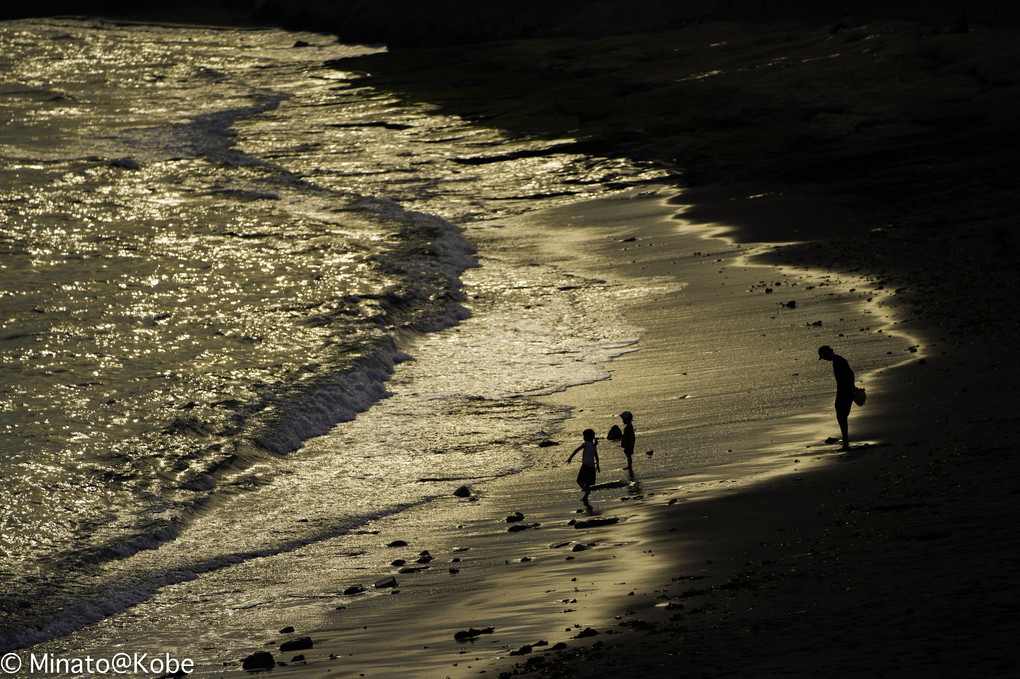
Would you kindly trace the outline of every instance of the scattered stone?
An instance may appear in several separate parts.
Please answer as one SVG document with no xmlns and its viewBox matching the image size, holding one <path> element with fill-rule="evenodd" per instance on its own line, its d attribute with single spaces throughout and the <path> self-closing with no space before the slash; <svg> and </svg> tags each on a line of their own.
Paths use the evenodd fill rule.
<svg viewBox="0 0 1020 679">
<path fill-rule="evenodd" d="M 550 440 L 543 440 L 537 445 L 542 448 L 556 446 L 560 445 L 560 443 L 556 441 Z"/>
<path fill-rule="evenodd" d="M 292 663 L 304 662 L 306 659 L 304 655 L 303 654 L 299 654 L 299 655 L 292 657 L 291 662 Z"/>
<path fill-rule="evenodd" d="M 508 654 L 511 656 L 519 656 L 531 654 L 533 651 L 533 647 L 530 645 L 525 645 L 516 651 L 512 651 Z"/>
<path fill-rule="evenodd" d="M 596 636 L 601 633 L 589 627 L 582 631 L 577 634 L 574 638 L 578 639 L 585 638 Z"/>
<path fill-rule="evenodd" d="M 359 584 L 351 586 L 344 590 L 344 595 L 353 595 L 362 593 L 365 591 L 365 587 Z"/>
<path fill-rule="evenodd" d="M 422 572 L 426 570 L 429 570 L 430 566 L 418 566 L 416 567 L 408 566 L 400 569 L 398 572 L 400 574 L 413 574 Z"/>
<path fill-rule="evenodd" d="M 472 493 L 470 489 L 466 486 L 462 486 L 453 493 L 457 497 L 466 498 L 471 497 Z"/>
<path fill-rule="evenodd" d="M 506 517 L 506 522 L 510 523 L 523 521 L 525 517 L 520 511 L 512 513 Z"/>
<path fill-rule="evenodd" d="M 287 626 L 281 629 L 280 629 L 278 633 L 283 634 L 290 634 L 295 632 L 295 628 L 291 626 Z"/>
<path fill-rule="evenodd" d="M 537 528 L 541 524 L 536 523 L 534 524 L 516 524 L 508 528 L 508 532 L 514 533 L 534 528 Z"/>
<path fill-rule="evenodd" d="M 309 649 L 313 648 L 313 643 L 310 637 L 306 636 L 288 641 L 280 645 L 280 652 L 289 652 Z"/>
<path fill-rule="evenodd" d="M 469 630 L 456 632 L 453 639 L 460 641 L 473 639 L 484 634 L 494 634 L 494 627 L 490 627 L 479 630 L 472 627 Z"/>
<path fill-rule="evenodd" d="M 391 542 L 386 546 L 393 548 L 401 547 L 405 547 L 409 544 L 403 540 L 398 539 Z"/>
<path fill-rule="evenodd" d="M 585 545 L 581 544 L 575 544 L 573 548 L 570 550 L 573 552 L 578 552 L 585 551 L 589 548 Z"/>
<path fill-rule="evenodd" d="M 298 48 L 309 47 L 310 45 L 311 44 L 303 40 L 298 40 L 294 43 L 293 48 Z"/>
<path fill-rule="evenodd" d="M 397 586 L 397 581 L 393 576 L 389 576 L 382 579 L 375 583 L 374 587 L 377 589 L 389 588 L 393 588 Z"/>
<path fill-rule="evenodd" d="M 242 662 L 242 669 L 249 671 L 254 671 L 272 669 L 275 665 L 275 660 L 272 654 L 266 651 L 259 651 L 248 656 Z"/>
<path fill-rule="evenodd" d="M 785 303 L 782 303 L 781 306 L 792 309 L 796 308 L 797 304 L 795 300 L 792 300 Z"/>
<path fill-rule="evenodd" d="M 391 562 L 391 566 L 398 567 L 398 568 L 403 566 L 406 564 L 406 560 L 402 559 L 397 559 Z"/>
</svg>

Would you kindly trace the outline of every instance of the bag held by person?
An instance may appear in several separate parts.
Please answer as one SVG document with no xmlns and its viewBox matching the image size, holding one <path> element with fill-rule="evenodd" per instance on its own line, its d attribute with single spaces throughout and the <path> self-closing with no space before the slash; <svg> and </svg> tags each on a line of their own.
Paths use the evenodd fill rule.
<svg viewBox="0 0 1020 679">
<path fill-rule="evenodd" d="M 859 388 L 855 387 L 853 399 L 854 403 L 858 406 L 863 406 L 866 401 L 866 392 L 864 388 Z"/>
</svg>

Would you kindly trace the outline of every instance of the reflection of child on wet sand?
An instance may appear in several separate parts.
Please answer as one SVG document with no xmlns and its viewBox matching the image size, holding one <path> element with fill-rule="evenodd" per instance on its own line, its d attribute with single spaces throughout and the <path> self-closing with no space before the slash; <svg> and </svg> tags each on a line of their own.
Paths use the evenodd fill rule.
<svg viewBox="0 0 1020 679">
<path fill-rule="evenodd" d="M 567 460 L 568 464 L 578 452 L 582 451 L 582 463 L 577 478 L 577 483 L 584 492 L 582 499 L 585 503 L 595 482 L 597 472 L 600 472 L 599 461 L 597 449 L 597 441 L 594 430 L 586 429 L 583 433 L 584 442 L 573 451 Z"/>
</svg>

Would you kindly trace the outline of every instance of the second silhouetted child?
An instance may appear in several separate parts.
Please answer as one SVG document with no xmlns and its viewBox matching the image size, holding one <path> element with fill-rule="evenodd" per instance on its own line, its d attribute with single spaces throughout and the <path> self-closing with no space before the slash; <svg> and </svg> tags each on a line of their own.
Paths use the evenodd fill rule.
<svg viewBox="0 0 1020 679">
<path fill-rule="evenodd" d="M 624 423 L 620 443 L 626 457 L 627 463 L 627 470 L 633 471 L 633 457 L 636 438 L 633 423 L 633 414 L 629 411 L 625 411 L 619 415 Z"/>
</svg>

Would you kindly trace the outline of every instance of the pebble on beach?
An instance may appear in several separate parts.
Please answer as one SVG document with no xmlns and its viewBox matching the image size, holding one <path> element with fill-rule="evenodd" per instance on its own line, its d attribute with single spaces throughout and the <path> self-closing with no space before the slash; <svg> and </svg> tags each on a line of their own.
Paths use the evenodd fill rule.
<svg viewBox="0 0 1020 679">
<path fill-rule="evenodd" d="M 306 637 L 290 640 L 281 644 L 279 648 L 281 652 L 288 652 L 313 648 L 314 644 L 310 637 Z"/>
<path fill-rule="evenodd" d="M 254 671 L 272 669 L 275 665 L 275 660 L 272 654 L 267 651 L 259 651 L 246 657 L 242 662 L 242 669 L 249 671 Z"/>
<path fill-rule="evenodd" d="M 484 634 L 493 634 L 495 630 L 494 627 L 489 627 L 481 629 L 471 628 L 470 629 L 456 632 L 453 639 L 460 641 L 465 640 L 472 640 Z"/>
</svg>

